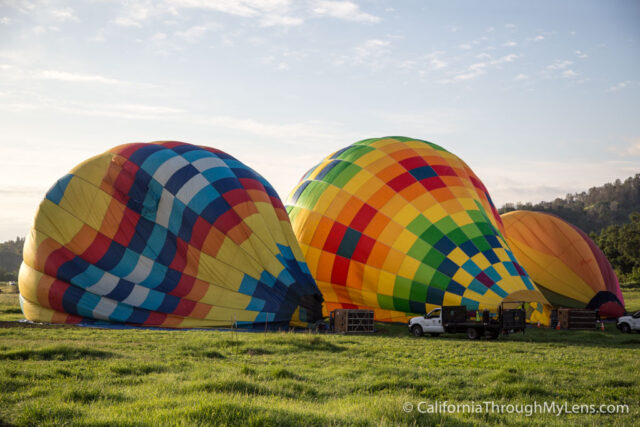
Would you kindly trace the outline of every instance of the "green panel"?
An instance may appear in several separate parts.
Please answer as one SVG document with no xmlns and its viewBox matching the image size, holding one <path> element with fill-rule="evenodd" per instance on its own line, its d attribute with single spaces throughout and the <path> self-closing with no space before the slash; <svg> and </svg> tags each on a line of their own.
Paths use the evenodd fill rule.
<svg viewBox="0 0 640 427">
<path fill-rule="evenodd" d="M 381 294 L 378 294 L 377 297 L 380 308 L 390 310 L 394 310 L 394 307 L 393 298 L 394 297 Z"/>
<path fill-rule="evenodd" d="M 334 181 L 339 174 L 346 168 L 351 164 L 348 162 L 340 161 L 339 163 L 334 166 L 333 167 L 322 179 L 324 181 L 335 185 Z"/>
<path fill-rule="evenodd" d="M 491 249 L 491 247 L 484 237 L 476 237 L 478 238 L 473 238 L 472 241 L 477 248 L 481 251 L 486 251 Z"/>
<path fill-rule="evenodd" d="M 310 181 L 309 184 L 305 190 L 300 196 L 296 202 L 297 205 L 304 207 L 311 210 L 314 208 L 323 193 L 330 184 L 326 182 L 322 181 Z"/>
<path fill-rule="evenodd" d="M 451 278 L 438 271 L 436 271 L 430 283 L 429 282 L 429 286 L 433 286 L 438 288 L 445 291 L 448 285 L 451 280 Z"/>
<path fill-rule="evenodd" d="M 426 302 L 426 299 L 428 287 L 425 283 L 421 283 L 413 280 L 411 287 L 410 300 L 413 301 Z"/>
<path fill-rule="evenodd" d="M 445 235 L 436 225 L 430 225 L 420 236 L 419 238 L 433 246 Z"/>
<path fill-rule="evenodd" d="M 428 228 L 433 224 L 423 215 L 419 214 L 407 227 L 409 231 L 418 236 L 420 236 Z"/>
<path fill-rule="evenodd" d="M 295 206 L 288 205 L 286 208 L 289 218 L 292 220 L 298 215 L 301 208 Z"/>
<path fill-rule="evenodd" d="M 437 250 L 432 248 L 423 259 L 423 263 L 427 264 L 435 268 L 437 268 L 442 262 L 442 261 L 447 257 Z"/>
<path fill-rule="evenodd" d="M 368 138 L 370 139 L 366 139 L 355 142 L 353 145 L 360 145 L 367 146 L 379 140 L 381 138 Z"/>
<path fill-rule="evenodd" d="M 433 246 L 429 244 L 420 239 L 417 239 L 410 249 L 407 254 L 408 255 L 417 260 L 422 261 L 428 252 Z"/>
<path fill-rule="evenodd" d="M 394 297 L 399 298 L 408 299 L 411 291 L 411 280 L 400 276 L 396 276 L 393 293 Z"/>
<path fill-rule="evenodd" d="M 487 219 L 480 211 L 472 210 L 468 210 L 467 213 L 472 220 L 476 223 L 480 223 L 488 221 L 487 220 Z"/>
<path fill-rule="evenodd" d="M 471 224 L 468 224 L 461 227 L 461 229 L 468 238 L 469 239 L 466 240 L 484 236 L 483 235 L 481 231 L 480 231 L 475 223 Z"/>
<path fill-rule="evenodd" d="M 445 234 L 447 234 L 454 230 L 454 229 L 459 228 L 459 225 L 455 223 L 453 219 L 448 216 L 441 219 L 441 220 L 436 223 L 436 225 L 440 231 L 441 231 Z"/>
<path fill-rule="evenodd" d="M 352 163 L 345 162 L 348 166 L 343 169 L 337 177 L 333 180 L 332 184 L 340 188 L 344 187 L 344 185 L 348 182 L 358 173 L 362 170 L 362 168 Z"/>
<path fill-rule="evenodd" d="M 457 228 L 446 235 L 458 246 L 469 240 L 469 236 L 468 236 L 459 228 Z"/>
<path fill-rule="evenodd" d="M 358 159 L 369 152 L 374 151 L 375 148 L 368 146 L 355 145 L 346 150 L 336 157 L 336 159 L 342 160 L 353 163 Z"/>
<path fill-rule="evenodd" d="M 409 300 L 400 298 L 393 297 L 393 301 L 394 305 L 396 311 L 408 312 L 412 311 L 410 309 L 410 305 Z"/>
<path fill-rule="evenodd" d="M 415 280 L 422 283 L 427 284 L 431 282 L 432 278 L 436 271 L 432 266 L 422 263 L 421 263 L 414 277 L 414 281 Z"/>
<path fill-rule="evenodd" d="M 494 235 L 495 235 L 495 230 L 493 226 L 487 223 L 478 223 L 477 225 L 479 229 L 485 236 Z"/>
</svg>

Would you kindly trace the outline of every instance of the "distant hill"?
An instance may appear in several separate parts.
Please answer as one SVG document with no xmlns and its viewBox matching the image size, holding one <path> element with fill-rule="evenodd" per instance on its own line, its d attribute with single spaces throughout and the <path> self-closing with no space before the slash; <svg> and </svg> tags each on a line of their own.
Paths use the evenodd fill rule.
<svg viewBox="0 0 640 427">
<path fill-rule="evenodd" d="M 17 280 L 18 271 L 22 260 L 22 251 L 24 244 L 25 238 L 16 237 L 16 240 L 8 241 L 0 243 L 0 281 L 13 281 Z"/>
<path fill-rule="evenodd" d="M 524 210 L 539 211 L 554 214 L 575 225 L 587 233 L 599 233 L 604 229 L 612 225 L 622 225 L 628 223 L 630 215 L 635 212 L 640 212 L 640 173 L 628 178 L 624 182 L 617 180 L 613 183 L 608 183 L 598 187 L 593 187 L 585 192 L 568 194 L 563 198 L 558 198 L 550 202 L 541 202 L 536 204 L 528 203 L 507 203 L 499 209 L 500 214 L 515 210 Z"/>
</svg>

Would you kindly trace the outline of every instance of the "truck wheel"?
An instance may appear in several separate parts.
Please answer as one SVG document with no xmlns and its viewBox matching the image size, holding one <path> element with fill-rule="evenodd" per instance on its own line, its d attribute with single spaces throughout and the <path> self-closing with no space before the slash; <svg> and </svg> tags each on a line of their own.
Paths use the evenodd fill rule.
<svg viewBox="0 0 640 427">
<path fill-rule="evenodd" d="M 623 333 L 630 333 L 631 331 L 629 324 L 625 323 L 622 323 L 619 327 L 620 331 Z"/>
<path fill-rule="evenodd" d="M 479 333 L 477 329 L 472 327 L 471 327 L 467 329 L 466 334 L 467 332 L 467 336 L 470 340 L 474 340 L 479 338 Z"/>
<path fill-rule="evenodd" d="M 421 326 L 419 325 L 414 325 L 411 329 L 412 334 L 416 337 L 419 337 L 423 335 L 423 331 Z"/>
<path fill-rule="evenodd" d="M 431 333 L 430 335 L 433 337 L 439 337 L 440 335 L 440 333 Z"/>
</svg>

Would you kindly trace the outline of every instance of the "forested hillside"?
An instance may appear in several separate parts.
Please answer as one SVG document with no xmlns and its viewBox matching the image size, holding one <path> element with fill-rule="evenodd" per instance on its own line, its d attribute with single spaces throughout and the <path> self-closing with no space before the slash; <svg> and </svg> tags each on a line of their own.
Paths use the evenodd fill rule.
<svg viewBox="0 0 640 427">
<path fill-rule="evenodd" d="M 498 212 L 503 213 L 515 210 L 528 210 L 545 212 L 554 214 L 575 225 L 587 233 L 598 232 L 611 225 L 621 225 L 629 222 L 629 217 L 632 212 L 640 212 L 640 173 L 623 181 L 617 180 L 613 183 L 608 183 L 598 187 L 592 187 L 588 191 L 574 194 L 568 194 L 563 198 L 558 198 L 550 202 L 541 202 L 536 204 L 528 203 L 509 203 L 500 208 Z"/>
</svg>

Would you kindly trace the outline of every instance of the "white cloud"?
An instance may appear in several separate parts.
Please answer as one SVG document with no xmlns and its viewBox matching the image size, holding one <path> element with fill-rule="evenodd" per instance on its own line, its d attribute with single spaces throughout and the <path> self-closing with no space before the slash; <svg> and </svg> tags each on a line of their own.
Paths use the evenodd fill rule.
<svg viewBox="0 0 640 427">
<path fill-rule="evenodd" d="M 370 14 L 362 11 L 358 5 L 349 1 L 325 1 L 323 0 L 316 3 L 313 12 L 318 16 L 327 16 L 350 21 L 376 23 L 380 21 L 379 17 Z"/>
<path fill-rule="evenodd" d="M 7 17 L 3 17 L 1 18 L 0 19 L 0 24 L 7 25 L 10 23 L 10 19 Z"/>
<path fill-rule="evenodd" d="M 489 27 L 486 31 L 490 33 L 495 31 L 495 27 Z"/>
<path fill-rule="evenodd" d="M 508 47 L 512 47 L 517 46 L 517 43 L 513 41 L 508 41 L 504 43 L 503 46 Z"/>
<path fill-rule="evenodd" d="M 207 26 L 197 25 L 199 26 L 194 26 L 187 29 L 183 31 L 177 31 L 175 34 L 177 37 L 190 43 L 195 43 L 202 39 L 205 35 L 209 29 Z"/>
<path fill-rule="evenodd" d="M 530 77 L 528 75 L 521 73 L 517 75 L 516 75 L 514 79 L 514 80 L 518 81 L 522 80 L 526 80 Z"/>
<path fill-rule="evenodd" d="M 467 43 L 463 44 L 462 44 L 458 46 L 461 49 L 466 50 L 470 50 L 472 48 L 471 44 Z"/>
<path fill-rule="evenodd" d="M 575 53 L 579 58 L 584 59 L 589 57 L 588 55 L 580 50 L 576 50 Z"/>
<path fill-rule="evenodd" d="M 551 70 L 562 70 L 567 68 L 574 63 L 572 62 L 574 61 L 566 60 L 556 60 L 551 64 L 547 66 L 546 65 L 546 69 Z"/>
<path fill-rule="evenodd" d="M 563 78 L 573 78 L 579 76 L 579 73 L 578 73 L 571 69 L 566 69 L 568 70 L 564 70 L 561 75 L 562 75 Z"/>
<path fill-rule="evenodd" d="M 543 35 L 539 35 L 537 36 L 532 40 L 536 41 L 540 41 L 544 40 L 545 37 Z"/>
<path fill-rule="evenodd" d="M 289 27 L 303 25 L 304 21 L 301 17 L 289 16 L 284 16 L 276 14 L 269 14 L 261 19 L 261 25 L 265 27 L 278 26 L 285 27 Z"/>
<path fill-rule="evenodd" d="M 57 9 L 52 11 L 51 13 L 54 17 L 55 19 L 59 21 L 63 21 L 72 20 L 77 21 L 78 19 L 75 14 L 72 8 L 64 8 L 62 9 Z"/>
<path fill-rule="evenodd" d="M 633 83 L 633 82 L 628 80 L 616 84 L 612 86 L 607 90 L 610 92 L 614 92 L 619 91 L 627 87 Z"/>
<path fill-rule="evenodd" d="M 371 39 L 366 41 L 359 45 L 355 48 L 354 59 L 356 63 L 362 63 L 369 59 L 379 57 L 389 52 L 389 47 L 391 43 L 389 41 L 377 39 Z"/>
<path fill-rule="evenodd" d="M 75 82 L 88 82 L 112 85 L 119 85 L 128 84 L 130 83 L 120 80 L 106 77 L 99 75 L 88 74 L 72 73 L 63 71 L 51 70 L 44 70 L 34 76 L 39 79 L 64 81 Z"/>
<path fill-rule="evenodd" d="M 499 58 L 471 64 L 463 71 L 455 73 L 454 77 L 450 79 L 441 80 L 440 83 L 448 83 L 452 81 L 462 81 L 471 80 L 485 74 L 490 68 L 500 68 L 502 64 L 511 63 L 521 56 L 520 54 L 509 54 Z"/>
<path fill-rule="evenodd" d="M 514 24 L 510 23 L 505 25 L 505 29 L 512 30 L 512 31 L 517 29 L 517 26 Z"/>
</svg>

